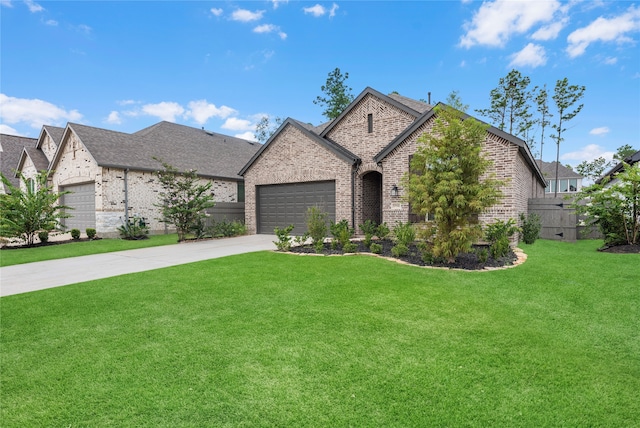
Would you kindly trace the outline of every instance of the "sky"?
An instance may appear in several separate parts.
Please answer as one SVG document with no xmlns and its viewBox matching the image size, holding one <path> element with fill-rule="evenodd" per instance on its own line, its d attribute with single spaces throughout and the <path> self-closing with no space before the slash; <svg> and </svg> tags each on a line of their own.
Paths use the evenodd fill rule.
<svg viewBox="0 0 640 428">
<path fill-rule="evenodd" d="M 490 0 L 482 1 L 209 1 L 72 1 L 0 0 L 0 129 L 2 133 L 37 138 L 43 125 L 63 126 L 70 122 L 129 133 L 165 120 L 251 140 L 260 117 L 290 117 L 316 125 L 325 122 L 321 106 L 313 103 L 332 69 L 348 74 L 347 84 L 355 97 L 368 86 L 386 94 L 393 92 L 416 99 L 427 99 L 430 92 L 432 104 L 442 101 L 454 90 L 469 107 L 468 113 L 485 120 L 474 110 L 489 108 L 491 90 L 514 68 L 531 79 L 531 88 L 546 85 L 551 94 L 557 80 L 567 78 L 570 84 L 586 86 L 582 111 L 568 123 L 560 149 L 560 162 L 572 165 L 601 156 L 610 159 L 618 147 L 627 144 L 640 150 L 640 3 L 621 1 Z M 545 137 L 541 158 L 549 162 L 556 159 L 556 143 Z M 551 99 L 552 124 L 559 119 Z M 533 152 L 541 151 L 538 136 Z"/>
</svg>

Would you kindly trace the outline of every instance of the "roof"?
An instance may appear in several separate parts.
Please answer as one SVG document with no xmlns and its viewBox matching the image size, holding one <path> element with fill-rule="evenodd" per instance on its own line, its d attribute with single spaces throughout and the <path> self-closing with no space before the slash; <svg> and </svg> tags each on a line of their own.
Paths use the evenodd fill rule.
<svg viewBox="0 0 640 428">
<path fill-rule="evenodd" d="M 239 174 L 243 175 L 260 156 L 265 149 L 272 143 L 280 132 L 287 126 L 293 126 L 310 139 L 320 145 L 331 151 L 339 157 L 353 164 L 361 160 L 359 157 L 340 145 L 320 136 L 313 131 L 314 127 L 291 118 L 287 118 L 258 151 L 253 156 L 240 171 Z"/>
<path fill-rule="evenodd" d="M 14 136 L 5 134 L 0 134 L 0 171 L 11 183 L 18 188 L 20 181 L 15 175 L 15 174 L 20 158 L 25 147 L 35 148 L 37 141 L 36 139 L 18 136 Z"/>
<path fill-rule="evenodd" d="M 556 165 L 558 165 L 558 178 L 560 179 L 575 178 L 579 179 L 584 177 L 582 175 L 560 164 L 555 161 L 551 162 L 545 162 L 541 160 L 536 160 L 536 161 L 544 177 L 548 179 L 555 179 L 556 169 Z"/>
<path fill-rule="evenodd" d="M 22 170 L 22 166 L 27 157 L 29 157 L 34 165 L 37 171 L 46 171 L 49 165 L 49 161 L 44 153 L 40 150 L 34 147 L 25 147 L 22 152 L 21 156 L 17 165 L 17 170 Z"/>
<path fill-rule="evenodd" d="M 44 140 L 42 137 L 44 133 L 49 134 L 51 138 L 52 138 L 56 145 L 59 145 L 62 139 L 65 129 L 65 128 L 58 127 L 47 125 L 43 125 L 38 142 L 38 148 L 40 148 L 41 144 Z"/>
<path fill-rule="evenodd" d="M 419 112 L 419 113 L 423 113 L 434 108 L 431 105 L 421 101 L 415 100 L 411 98 L 406 97 L 396 93 L 392 93 L 388 95 L 390 98 Z"/>
<path fill-rule="evenodd" d="M 612 168 L 595 182 L 600 185 L 605 177 L 613 178 L 614 175 L 620 172 L 624 169 L 624 163 L 631 165 L 640 162 L 640 150 L 624 159 L 624 161 L 619 163 Z"/>
<path fill-rule="evenodd" d="M 260 144 L 221 134 L 164 121 L 132 134 L 123 133 L 69 122 L 62 138 L 63 143 L 71 130 L 78 136 L 99 166 L 126 169 L 156 171 L 161 167 L 154 157 L 159 159 L 182 171 L 194 169 L 200 176 L 241 179 L 237 172 L 245 163 L 260 148 Z M 52 164 L 57 163 L 58 153 Z"/>
</svg>

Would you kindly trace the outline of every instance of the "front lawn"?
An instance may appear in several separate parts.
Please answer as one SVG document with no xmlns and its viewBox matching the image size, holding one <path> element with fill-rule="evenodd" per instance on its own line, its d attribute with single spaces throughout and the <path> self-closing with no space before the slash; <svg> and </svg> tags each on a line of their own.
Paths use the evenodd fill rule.
<svg viewBox="0 0 640 428">
<path fill-rule="evenodd" d="M 247 254 L 1 298 L 1 426 L 147 426 L 151 427 L 334 426 L 536 426 L 637 426 L 640 419 L 640 255 L 596 253 L 601 241 L 583 241 L 573 244 L 541 240 L 523 248 L 530 258 L 523 265 L 502 271 L 470 272 L 416 268 L 369 256 L 316 257 L 267 252 Z"/>
<path fill-rule="evenodd" d="M 71 242 L 40 247 L 11 249 L 4 249 L 0 250 L 0 266 L 5 266 L 49 260 L 119 251 L 165 245 L 177 244 L 177 234 L 168 234 L 166 235 L 155 235 L 143 240 L 103 239 L 91 241 Z"/>
</svg>

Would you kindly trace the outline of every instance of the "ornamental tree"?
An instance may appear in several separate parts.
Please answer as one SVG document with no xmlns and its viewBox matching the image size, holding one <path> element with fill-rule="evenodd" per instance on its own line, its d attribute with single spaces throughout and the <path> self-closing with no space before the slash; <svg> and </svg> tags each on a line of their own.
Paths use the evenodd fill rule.
<svg viewBox="0 0 640 428">
<path fill-rule="evenodd" d="M 215 202 L 210 192 L 212 182 L 202 184 L 195 170 L 180 172 L 174 167 L 167 163 L 160 161 L 165 169 L 155 172 L 163 189 L 159 194 L 161 202 L 155 205 L 161 209 L 162 216 L 161 221 L 175 226 L 178 234 L 178 242 L 183 241 L 188 233 L 202 231 L 204 227 L 205 210 L 214 206 Z"/>
<path fill-rule="evenodd" d="M 461 110 L 466 110 L 455 93 L 449 97 L 448 102 L 458 108 L 442 105 L 436 106 L 436 118 L 431 133 L 425 133 L 418 140 L 418 146 L 410 165 L 411 172 L 403 177 L 403 184 L 407 192 L 405 196 L 410 204 L 414 213 L 424 218 L 429 213 L 433 215 L 436 231 L 433 237 L 433 255 L 437 257 L 445 257 L 451 264 L 459 253 L 470 250 L 472 243 L 482 236 L 482 232 L 478 217 L 485 209 L 497 203 L 503 195 L 499 188 L 503 183 L 487 172 L 492 163 L 482 155 L 481 151 L 487 132 L 487 126 L 470 117 L 465 118 Z"/>
<path fill-rule="evenodd" d="M 59 204 L 59 198 L 63 195 L 71 192 L 52 192 L 52 186 L 47 185 L 47 173 L 43 171 L 37 174 L 34 180 L 28 179 L 20 173 L 20 179 L 24 185 L 25 190 L 12 184 L 4 175 L 0 174 L 1 179 L 5 186 L 7 193 L 0 195 L 0 236 L 20 238 L 28 245 L 33 245 L 38 232 L 43 231 L 49 232 L 61 226 L 60 219 L 71 217 L 64 211 L 72 208 Z"/>
</svg>

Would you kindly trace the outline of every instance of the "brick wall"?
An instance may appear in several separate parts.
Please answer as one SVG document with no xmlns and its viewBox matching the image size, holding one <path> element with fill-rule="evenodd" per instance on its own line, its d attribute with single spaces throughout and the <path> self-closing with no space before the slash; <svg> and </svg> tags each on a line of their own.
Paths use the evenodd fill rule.
<svg viewBox="0 0 640 428">
<path fill-rule="evenodd" d="M 56 144 L 48 133 L 45 133 L 45 137 L 42 144 L 40 148 L 45 155 L 46 157 L 49 161 L 50 162 L 53 158 L 57 149 L 57 145 Z"/>
</svg>

